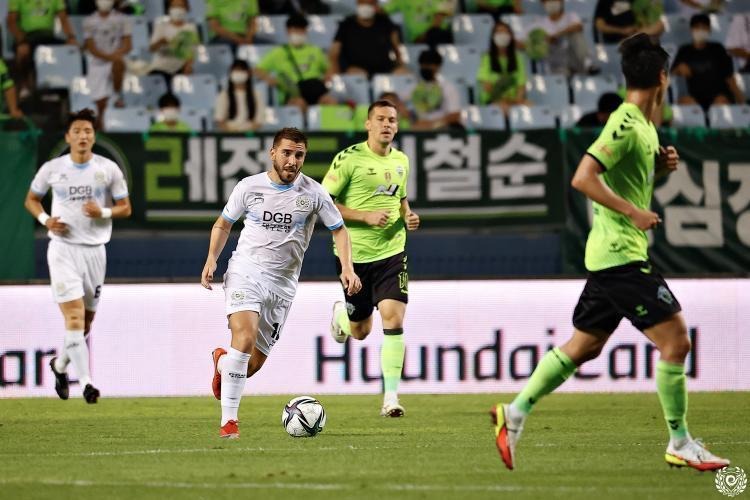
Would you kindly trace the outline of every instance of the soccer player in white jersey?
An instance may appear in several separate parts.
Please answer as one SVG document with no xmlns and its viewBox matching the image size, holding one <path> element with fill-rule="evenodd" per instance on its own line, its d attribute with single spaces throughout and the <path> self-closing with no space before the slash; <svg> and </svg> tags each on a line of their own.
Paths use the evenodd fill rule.
<svg viewBox="0 0 750 500">
<path fill-rule="evenodd" d="M 25 201 L 25 208 L 47 229 L 50 240 L 47 255 L 52 293 L 64 317 L 65 327 L 64 346 L 60 355 L 52 358 L 50 365 L 56 380 L 55 390 L 61 399 L 66 400 L 69 396 L 68 364 L 73 363 L 87 403 L 96 403 L 100 394 L 92 383 L 89 368 L 89 353 L 85 338 L 91 328 L 104 280 L 106 268 L 106 253 L 104 245 L 111 239 L 112 218 L 128 218 L 131 212 L 128 189 L 122 172 L 115 162 L 91 152 L 95 142 L 95 128 L 96 116 L 92 110 L 85 109 L 69 116 L 65 139 L 70 147 L 70 153 L 53 159 L 43 164 L 34 178 Z M 41 201 L 51 188 L 52 192 L 51 216 L 44 211 Z"/>
<path fill-rule="evenodd" d="M 246 378 L 260 370 L 280 335 L 295 294 L 302 262 L 317 218 L 331 231 L 342 266 L 340 279 L 349 295 L 360 291 L 361 283 L 353 269 L 350 239 L 341 215 L 329 195 L 320 184 L 301 173 L 307 149 L 307 137 L 296 128 L 282 128 L 275 136 L 270 154 L 271 168 L 266 172 L 246 177 L 237 184 L 212 229 L 207 259 L 201 275 L 201 285 L 210 290 L 217 260 L 227 241 L 232 225 L 244 215 L 245 219 L 236 250 L 232 253 L 224 279 L 225 307 L 232 336 L 229 351 L 219 348 L 213 350 L 214 372 L 212 387 L 215 397 L 221 401 L 222 412 L 220 438 L 239 438 L 238 410 Z"/>
</svg>

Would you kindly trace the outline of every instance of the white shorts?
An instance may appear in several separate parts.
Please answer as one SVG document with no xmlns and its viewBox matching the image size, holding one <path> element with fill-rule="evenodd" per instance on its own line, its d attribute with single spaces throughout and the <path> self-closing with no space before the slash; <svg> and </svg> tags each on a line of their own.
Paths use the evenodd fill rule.
<svg viewBox="0 0 750 500">
<path fill-rule="evenodd" d="M 52 293 L 55 301 L 61 303 L 83 298 L 85 309 L 89 311 L 96 311 L 106 272 L 106 252 L 104 244 L 92 246 L 71 244 L 56 240 L 50 240 L 47 255 Z"/>
<path fill-rule="evenodd" d="M 97 63 L 88 65 L 87 84 L 91 92 L 91 98 L 95 101 L 110 97 L 114 92 L 111 76 L 112 63 L 95 62 Z"/>
<path fill-rule="evenodd" d="M 227 316 L 240 311 L 253 311 L 259 313 L 259 324 L 256 348 L 265 355 L 268 356 L 272 347 L 278 340 L 293 302 L 280 297 L 254 281 L 235 273 L 228 273 L 224 275 L 225 306 Z"/>
</svg>

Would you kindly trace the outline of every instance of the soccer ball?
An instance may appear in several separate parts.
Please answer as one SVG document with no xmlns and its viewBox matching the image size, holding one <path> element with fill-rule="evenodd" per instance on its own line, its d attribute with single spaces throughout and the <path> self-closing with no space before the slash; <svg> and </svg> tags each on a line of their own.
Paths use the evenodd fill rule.
<svg viewBox="0 0 750 500">
<path fill-rule="evenodd" d="M 285 406 L 282 412 L 281 422 L 288 434 L 294 437 L 311 437 L 316 435 L 322 431 L 326 422 L 326 416 L 325 411 L 321 403 L 314 398 L 309 396 L 300 396 L 289 401 Z"/>
</svg>

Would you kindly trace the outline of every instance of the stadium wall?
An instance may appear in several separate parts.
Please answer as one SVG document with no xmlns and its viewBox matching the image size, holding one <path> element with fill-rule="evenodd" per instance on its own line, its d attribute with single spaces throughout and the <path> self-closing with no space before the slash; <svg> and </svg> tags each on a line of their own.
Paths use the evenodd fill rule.
<svg viewBox="0 0 750 500">
<path fill-rule="evenodd" d="M 413 281 L 410 286 L 410 304 L 406 321 L 407 354 L 402 393 L 428 393 L 509 392 L 519 390 L 546 349 L 567 339 L 571 331 L 571 314 L 584 282 L 580 280 L 507 280 L 499 281 Z M 93 376 L 105 396 L 204 396 L 210 394 L 211 349 L 229 343 L 221 286 L 207 292 L 197 284 L 105 285 L 90 341 Z M 247 383 L 246 394 L 291 394 L 376 393 L 381 390 L 379 358 L 380 326 L 377 314 L 373 334 L 364 342 L 335 343 L 328 334 L 331 304 L 342 297 L 337 283 L 302 283 L 287 323 L 264 368 Z M 694 348 L 687 363 L 691 391 L 750 390 L 750 344 L 744 339 L 750 319 L 750 279 L 674 279 L 669 283 L 683 306 Z M 48 364 L 62 340 L 62 320 L 47 286 L 0 286 L 4 322 L 0 328 L 0 397 L 53 396 L 55 391 Z M 612 392 L 651 391 L 654 387 L 655 364 L 658 354 L 644 337 L 624 321 L 601 355 L 562 387 L 563 391 Z"/>
</svg>

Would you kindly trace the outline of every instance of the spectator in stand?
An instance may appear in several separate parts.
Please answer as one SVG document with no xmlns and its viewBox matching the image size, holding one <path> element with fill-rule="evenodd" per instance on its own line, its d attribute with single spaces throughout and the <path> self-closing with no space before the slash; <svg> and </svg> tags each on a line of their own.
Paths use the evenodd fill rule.
<svg viewBox="0 0 750 500">
<path fill-rule="evenodd" d="M 340 22 L 334 41 L 329 51 L 329 70 L 328 75 L 343 73 L 372 75 L 377 73 L 408 72 L 402 62 L 398 48 L 400 42 L 398 28 L 392 22 L 388 16 L 377 12 L 377 0 L 357 0 L 357 7 L 356 14 L 348 17 Z"/>
<path fill-rule="evenodd" d="M 579 127 L 603 127 L 609 118 L 610 114 L 616 110 L 624 100 L 617 94 L 612 92 L 608 92 L 601 95 L 598 101 L 597 110 L 583 115 L 575 125 Z"/>
<path fill-rule="evenodd" d="M 595 11 L 595 28 L 600 35 L 601 41 L 606 44 L 616 44 L 628 37 L 638 32 L 643 32 L 654 37 L 661 35 L 664 30 L 664 26 L 660 19 L 663 10 L 661 0 L 655 0 L 650 3 L 640 3 L 634 5 L 635 0 L 598 0 Z M 638 6 L 640 10 L 634 10 L 634 6 Z"/>
<path fill-rule="evenodd" d="M 0 58 L 0 90 L 2 90 L 2 95 L 0 98 L 0 119 L 6 119 L 9 117 L 15 119 L 19 119 L 23 117 L 23 114 L 18 105 L 15 85 L 9 74 L 8 69 L 4 61 Z"/>
<path fill-rule="evenodd" d="M 214 120 L 219 130 L 227 132 L 245 132 L 257 130 L 263 125 L 265 113 L 265 104 L 259 93 L 254 89 L 250 69 L 246 61 L 242 60 L 235 60 L 231 66 L 227 88 L 221 91 L 217 97 L 214 112 Z"/>
<path fill-rule="evenodd" d="M 439 72 L 442 65 L 442 57 L 435 49 L 428 49 L 421 53 L 418 60 L 420 78 L 411 95 L 410 101 L 415 112 L 416 120 L 413 126 L 413 130 L 430 130 L 452 128 L 463 128 L 461 121 L 461 108 L 458 90 L 453 83 L 443 77 Z"/>
<path fill-rule="evenodd" d="M 149 133 L 157 132 L 172 133 L 193 133 L 194 131 L 190 125 L 181 119 L 180 102 L 179 98 L 171 92 L 167 92 L 160 97 L 158 101 L 159 113 L 157 117 L 157 121 L 150 126 Z"/>
<path fill-rule="evenodd" d="M 132 25 L 126 16 L 113 10 L 114 0 L 96 0 L 97 11 L 86 18 L 83 23 L 84 37 L 84 48 L 86 52 L 88 73 L 87 77 L 88 85 L 91 90 L 91 96 L 97 107 L 97 119 L 96 128 L 102 130 L 103 118 L 108 100 L 114 94 L 116 108 L 125 106 L 122 96 L 122 85 L 126 67 L 125 62 L 125 55 L 129 53 L 132 47 L 131 40 Z"/>
<path fill-rule="evenodd" d="M 680 104 L 698 104 L 706 109 L 715 104 L 745 103 L 745 98 L 736 82 L 731 58 L 721 43 L 709 41 L 710 33 L 710 20 L 707 14 L 695 14 L 690 21 L 690 25 L 693 42 L 680 47 L 672 65 L 672 74 L 686 79 L 689 96 L 682 96 L 678 99 Z"/>
<path fill-rule="evenodd" d="M 499 19 L 501 15 L 510 14 L 523 14 L 522 1 L 520 0 L 476 0 L 476 11 L 479 13 L 488 13 L 492 15 L 496 22 Z"/>
<path fill-rule="evenodd" d="M 15 40 L 15 59 L 16 70 L 19 80 L 19 96 L 21 100 L 26 99 L 34 89 L 35 75 L 32 62 L 35 49 L 40 45 L 51 45 L 64 43 L 54 36 L 55 18 L 59 19 L 65 36 L 65 43 L 72 45 L 77 45 L 77 41 L 66 12 L 64 0 L 8 0 L 7 28 Z"/>
<path fill-rule="evenodd" d="M 509 25 L 501 21 L 497 21 L 492 32 L 488 52 L 482 56 L 476 77 L 480 87 L 480 104 L 496 104 L 501 107 L 506 115 L 510 106 L 529 103 L 525 98 L 526 73 L 525 64 L 525 58 L 517 48 L 513 33 Z"/>
<path fill-rule="evenodd" d="M 277 46 L 264 56 L 255 68 L 255 74 L 270 85 L 278 89 L 280 100 L 288 105 L 295 105 L 306 111 L 307 105 L 322 104 L 337 104 L 337 100 L 328 92 L 325 81 L 328 68 L 328 61 L 324 52 L 318 47 L 307 43 L 307 32 L 308 22 L 306 18 L 298 14 L 291 14 L 286 23 L 288 44 Z"/>
<path fill-rule="evenodd" d="M 257 28 L 256 18 L 259 14 L 258 0 L 207 0 L 206 5 L 207 9 L 206 16 L 209 26 L 211 43 L 221 43 L 230 45 L 235 53 L 237 46 L 245 44 L 252 44 Z"/>
<path fill-rule="evenodd" d="M 389 0 L 382 7 L 389 14 L 396 12 L 402 12 L 404 21 L 404 36 L 406 43 L 424 43 L 433 46 L 440 44 L 454 43 L 451 24 L 451 18 L 454 14 L 456 9 L 455 0 L 423 0 L 419 1 L 407 0 Z"/>
<path fill-rule="evenodd" d="M 734 56 L 740 72 L 746 73 L 750 72 L 750 12 L 742 14 L 735 14 L 731 21 L 726 40 L 726 47 L 730 54 Z M 746 90 L 750 93 L 750 89 Z"/>
<path fill-rule="evenodd" d="M 115 0 L 114 3 L 113 10 L 117 11 L 123 14 L 132 15 L 142 15 L 145 11 L 145 7 L 137 0 Z M 97 0 L 79 0 L 74 8 L 73 4 L 76 2 L 68 2 L 69 8 L 69 12 L 72 14 L 85 15 L 90 15 L 94 13 L 98 10 L 97 5 Z"/>
<path fill-rule="evenodd" d="M 698 13 L 712 13 L 721 12 L 724 8 L 724 0 L 680 0 L 679 3 L 680 13 L 687 16 L 691 16 Z"/>
<path fill-rule="evenodd" d="M 169 0 L 168 19 L 155 23 L 151 39 L 149 49 L 154 55 L 148 69 L 149 73 L 163 75 L 169 89 L 172 77 L 177 74 L 192 74 L 192 67 L 196 48 L 199 42 L 198 32 L 195 24 L 187 21 L 187 17 L 189 8 L 187 0 Z"/>
<path fill-rule="evenodd" d="M 568 75 L 586 73 L 597 73 L 597 68 L 592 65 L 590 50 L 587 42 L 583 34 L 583 25 L 579 16 L 575 13 L 564 12 L 564 0 L 541 0 L 547 16 L 538 18 L 530 24 L 525 34 L 523 45 L 530 57 L 534 57 L 534 53 L 538 54 L 536 58 L 546 64 L 548 73 Z"/>
</svg>

